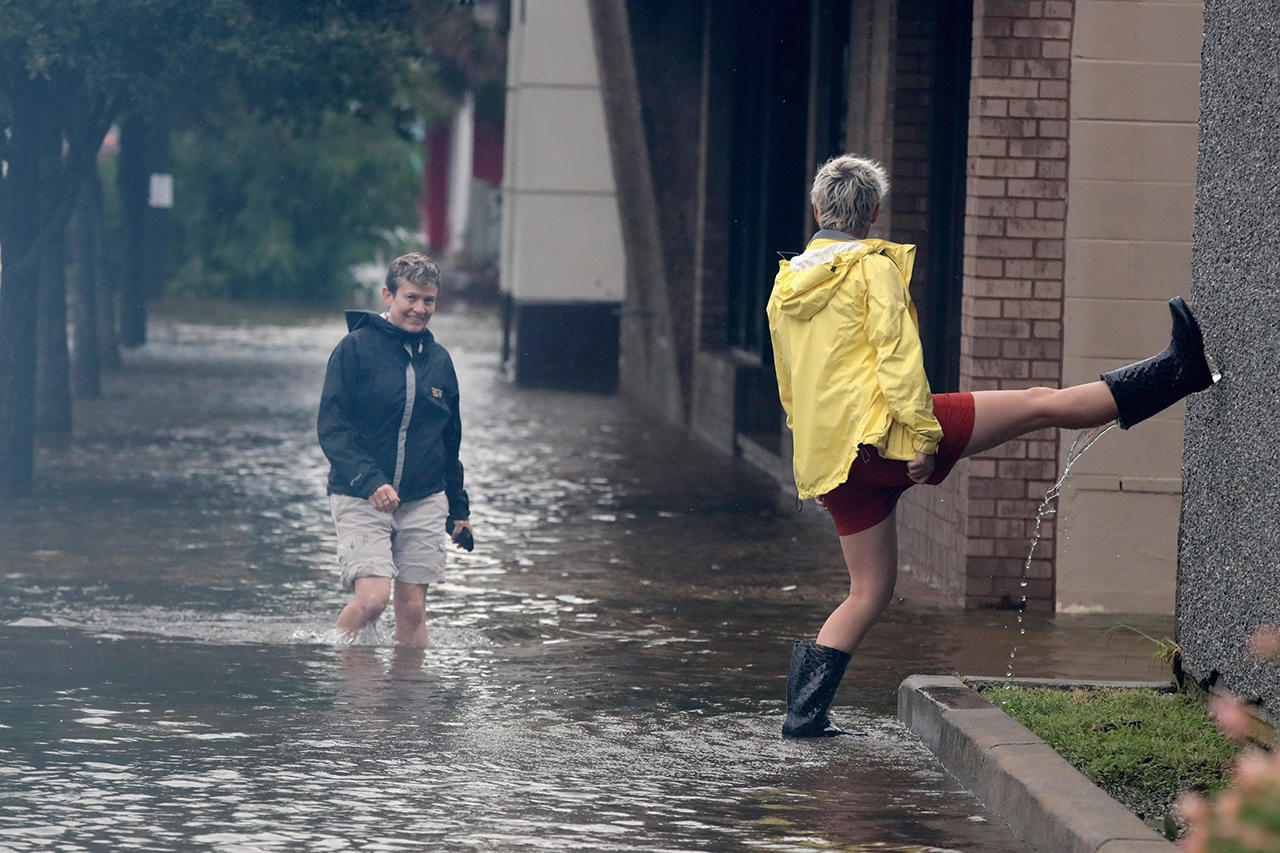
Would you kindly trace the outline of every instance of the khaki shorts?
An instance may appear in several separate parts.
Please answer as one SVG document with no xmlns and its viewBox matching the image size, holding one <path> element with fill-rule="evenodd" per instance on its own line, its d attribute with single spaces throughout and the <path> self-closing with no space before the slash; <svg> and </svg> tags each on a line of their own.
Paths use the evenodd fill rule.
<svg viewBox="0 0 1280 853">
<path fill-rule="evenodd" d="M 376 511 L 367 499 L 335 494 L 328 496 L 337 533 L 339 562 L 343 587 L 353 589 L 357 579 L 364 577 L 387 577 L 404 583 L 427 584 L 443 582 L 447 540 L 445 528 L 448 512 L 447 498 L 440 492 L 422 499 L 401 504 L 393 514 Z"/>
</svg>

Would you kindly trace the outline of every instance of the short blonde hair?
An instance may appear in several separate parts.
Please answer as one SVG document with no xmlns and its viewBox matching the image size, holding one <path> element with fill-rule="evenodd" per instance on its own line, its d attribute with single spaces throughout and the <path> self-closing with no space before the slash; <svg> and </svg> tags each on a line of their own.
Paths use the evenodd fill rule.
<svg viewBox="0 0 1280 853">
<path fill-rule="evenodd" d="M 424 253 L 416 252 L 399 256 L 390 263 L 385 280 L 386 289 L 395 294 L 401 280 L 420 286 L 433 286 L 439 288 L 441 279 L 439 267 L 434 260 Z"/>
<path fill-rule="evenodd" d="M 830 159 L 817 170 L 811 190 L 811 197 L 819 226 L 857 235 L 863 233 L 869 228 L 875 208 L 888 193 L 890 184 L 887 172 L 878 161 L 851 154 L 845 154 Z"/>
</svg>

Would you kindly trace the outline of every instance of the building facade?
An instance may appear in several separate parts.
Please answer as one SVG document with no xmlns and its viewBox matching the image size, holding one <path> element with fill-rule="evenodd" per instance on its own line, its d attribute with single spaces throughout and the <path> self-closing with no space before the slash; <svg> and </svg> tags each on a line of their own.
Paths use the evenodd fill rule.
<svg viewBox="0 0 1280 853">
<path fill-rule="evenodd" d="M 713 445 L 789 481 L 790 445 L 776 390 L 763 309 L 779 256 L 800 251 L 814 229 L 806 192 L 817 163 L 846 150 L 877 157 L 889 168 L 894 184 L 873 235 L 919 246 L 912 292 L 920 313 L 927 368 L 934 391 L 1056 386 L 1095 379 L 1101 370 L 1147 356 L 1167 342 L 1169 296 L 1189 293 L 1202 6 L 1198 0 L 729 0 L 515 1 L 512 31 L 555 13 L 587 23 L 592 39 L 580 51 L 594 70 L 604 121 L 599 144 L 609 153 L 620 242 L 619 381 L 622 392 Z M 1074 466 L 1057 514 L 1043 519 L 1035 552 L 1030 544 L 1044 496 L 1057 479 L 1072 437 L 1045 430 L 963 463 L 941 488 L 909 490 L 898 513 L 903 566 L 954 605 L 1070 611 L 1173 612 L 1183 415 L 1180 407 L 1127 434 L 1114 429 Z"/>
<path fill-rule="evenodd" d="M 510 13 L 503 180 L 500 285 L 504 307 L 504 356 L 519 383 L 535 387 L 562 387 L 613 393 L 618 388 L 619 321 L 624 294 L 626 261 L 619 221 L 620 200 L 615 186 L 613 166 L 605 140 L 605 114 L 588 10 L 584 0 L 549 0 L 532 3 L 515 0 Z"/>
</svg>

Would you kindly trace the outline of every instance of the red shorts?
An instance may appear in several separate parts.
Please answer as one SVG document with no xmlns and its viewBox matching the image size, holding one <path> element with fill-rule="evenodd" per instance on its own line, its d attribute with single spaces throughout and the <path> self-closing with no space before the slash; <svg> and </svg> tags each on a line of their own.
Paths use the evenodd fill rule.
<svg viewBox="0 0 1280 853">
<path fill-rule="evenodd" d="M 850 469 L 847 481 L 824 496 L 827 511 L 831 513 L 839 536 L 849 535 L 871 528 L 891 515 L 902 493 L 914 484 L 908 477 L 906 461 L 882 459 L 874 447 L 862 446 Z M 974 401 L 972 393 L 933 394 L 934 413 L 944 432 L 935 459 L 935 470 L 927 484 L 936 485 L 942 482 L 962 455 L 970 440 L 974 423 Z"/>
</svg>

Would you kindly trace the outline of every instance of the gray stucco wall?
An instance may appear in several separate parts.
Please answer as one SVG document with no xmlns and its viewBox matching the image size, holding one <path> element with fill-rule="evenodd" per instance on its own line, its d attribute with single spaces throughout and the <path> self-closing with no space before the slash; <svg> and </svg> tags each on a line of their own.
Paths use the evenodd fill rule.
<svg viewBox="0 0 1280 853">
<path fill-rule="evenodd" d="M 1280 624 L 1280 444 L 1276 437 L 1280 408 L 1280 134 L 1280 7 L 1275 0 L 1208 0 L 1205 13 L 1192 297 L 1211 351 L 1224 375 L 1221 383 L 1188 401 L 1177 601 L 1178 637 L 1187 671 L 1199 680 L 1219 674 L 1219 686 L 1245 697 L 1262 699 L 1273 719 L 1280 719 L 1280 666 L 1255 662 L 1247 652 L 1248 637 L 1259 624 Z"/>
</svg>

